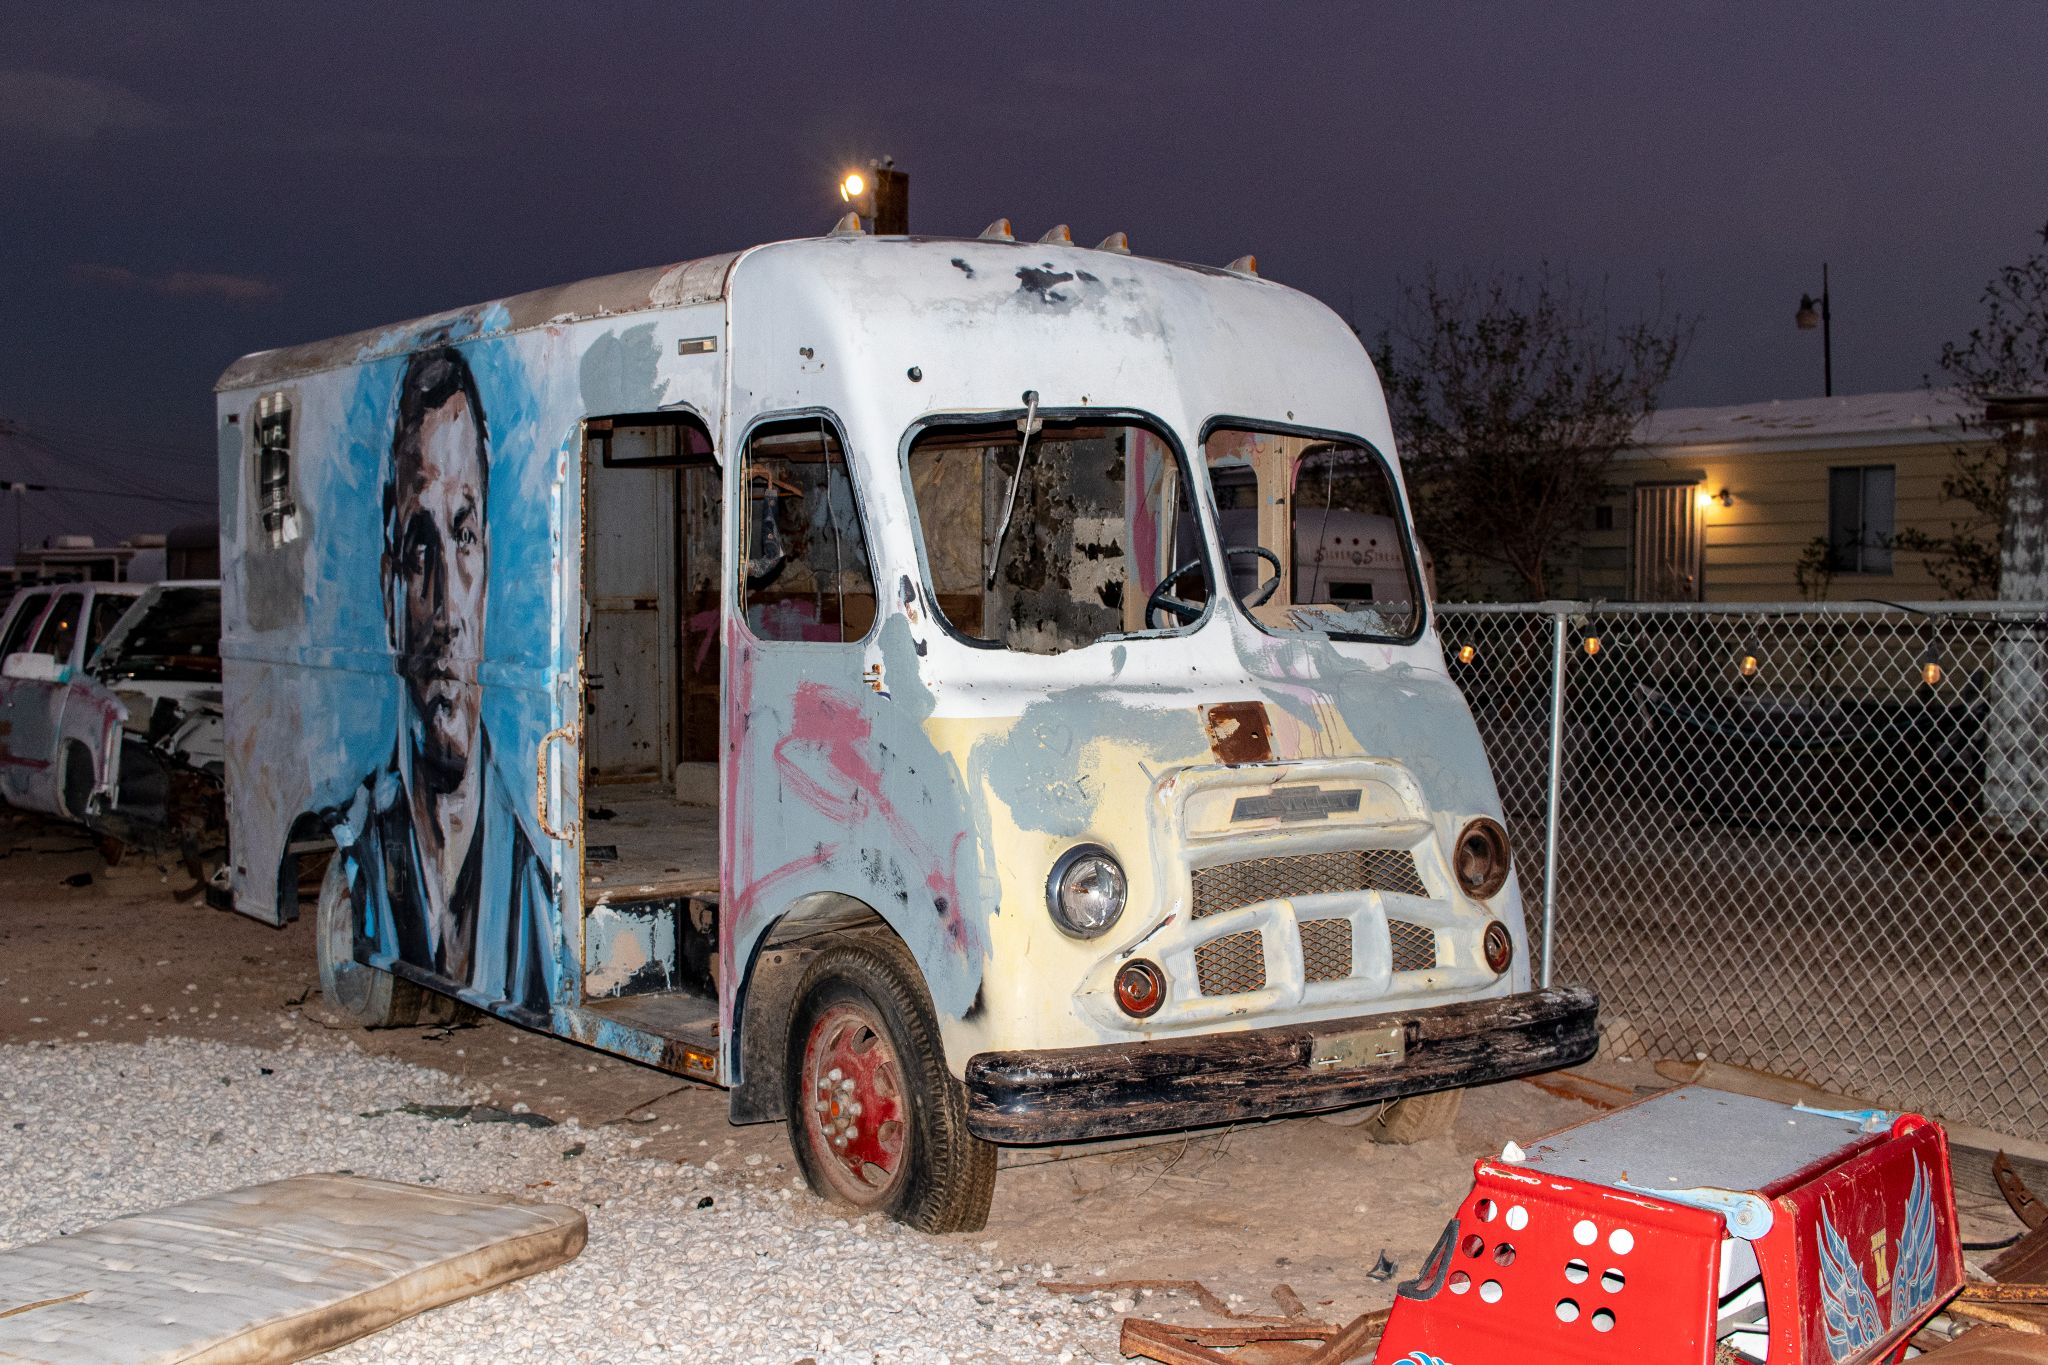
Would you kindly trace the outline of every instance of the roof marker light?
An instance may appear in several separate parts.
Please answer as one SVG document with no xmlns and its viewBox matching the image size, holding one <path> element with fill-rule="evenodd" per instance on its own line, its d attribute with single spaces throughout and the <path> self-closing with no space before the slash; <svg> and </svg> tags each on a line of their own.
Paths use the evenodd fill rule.
<svg viewBox="0 0 2048 1365">
<path fill-rule="evenodd" d="M 1255 255 L 1247 254 L 1234 260 L 1224 268 L 1229 272 L 1250 278 L 1258 278 L 1257 262 Z"/>
<path fill-rule="evenodd" d="M 1130 246 L 1126 233 L 1119 231 L 1111 234 L 1098 243 L 1096 249 L 1121 254 L 1130 254 Z"/>
<path fill-rule="evenodd" d="M 1038 239 L 1039 244 L 1049 244 L 1072 245 L 1074 240 L 1068 225 L 1063 223 L 1057 225 L 1049 230 Z"/>
<path fill-rule="evenodd" d="M 999 218 L 987 226 L 979 235 L 979 240 L 1013 242 L 1015 239 L 1010 220 L 1006 218 Z"/>
<path fill-rule="evenodd" d="M 859 213 L 849 212 L 836 223 L 829 235 L 833 237 L 846 237 L 864 235 Z"/>
</svg>

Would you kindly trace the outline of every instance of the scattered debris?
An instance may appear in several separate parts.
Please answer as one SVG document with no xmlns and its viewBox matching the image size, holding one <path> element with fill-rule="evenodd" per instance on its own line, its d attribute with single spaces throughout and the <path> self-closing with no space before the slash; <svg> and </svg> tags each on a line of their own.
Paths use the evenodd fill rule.
<svg viewBox="0 0 2048 1365">
<path fill-rule="evenodd" d="M 1126 1357 L 1149 1359 L 1165 1365 L 1223 1365 L 1252 1360 L 1279 1365 L 1334 1365 L 1354 1359 L 1378 1340 L 1388 1317 L 1388 1310 L 1376 1310 L 1361 1315 L 1344 1326 L 1310 1323 L 1224 1327 L 1190 1327 L 1144 1319 L 1126 1319 L 1119 1344 Z M 1233 1357 L 1223 1351 L 1243 1348 L 1245 1355 Z"/>
<path fill-rule="evenodd" d="M 1640 1098 L 1632 1089 L 1593 1079 L 1574 1071 L 1566 1070 L 1520 1078 L 1524 1082 L 1547 1094 L 1581 1103 L 1605 1111 L 1618 1109 Z"/>
<path fill-rule="evenodd" d="M 1992 1162 L 1992 1171 L 1999 1188 L 2015 1214 L 2030 1230 L 2041 1228 L 2048 1220 L 2048 1207 L 2035 1197 L 2013 1168 L 2005 1151 L 2000 1149 Z"/>
<path fill-rule="evenodd" d="M 538 1113 L 513 1111 L 486 1104 L 426 1104 L 407 1102 L 395 1108 L 369 1111 L 358 1116 L 366 1119 L 398 1114 L 404 1114 L 436 1120 L 472 1123 L 500 1123 L 531 1128 L 550 1128 L 556 1126 L 556 1120 Z"/>
<path fill-rule="evenodd" d="M 1398 1264 L 1388 1256 L 1384 1248 L 1379 1253 L 1374 1266 L 1366 1272 L 1366 1277 L 1370 1280 L 1383 1283 L 1391 1279 L 1398 1271 Z"/>
</svg>

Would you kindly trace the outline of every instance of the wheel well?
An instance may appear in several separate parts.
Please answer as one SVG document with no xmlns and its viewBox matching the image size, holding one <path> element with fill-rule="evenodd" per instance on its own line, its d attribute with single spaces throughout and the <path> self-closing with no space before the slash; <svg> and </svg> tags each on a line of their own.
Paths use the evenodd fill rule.
<svg viewBox="0 0 2048 1365">
<path fill-rule="evenodd" d="M 852 936 L 876 935 L 891 939 L 908 954 L 907 946 L 879 913 L 854 897 L 822 893 L 797 901 L 760 936 L 735 1000 L 734 1016 L 738 1033 L 731 1052 L 736 1072 L 730 1090 L 730 1117 L 734 1123 L 770 1122 L 786 1118 L 785 1072 L 789 1022 L 808 964 L 823 948 Z"/>
<path fill-rule="evenodd" d="M 302 880 L 302 856 L 330 853 L 335 846 L 328 823 L 316 812 L 306 812 L 298 816 L 289 828 L 277 870 L 276 903 L 279 924 L 288 923 L 299 918 L 299 890 Z"/>
<path fill-rule="evenodd" d="M 63 767 L 59 777 L 58 799 L 64 814 L 72 820 L 84 821 L 89 813 L 90 800 L 94 784 L 94 775 L 91 749 L 78 739 L 65 740 L 62 750 Z"/>
</svg>

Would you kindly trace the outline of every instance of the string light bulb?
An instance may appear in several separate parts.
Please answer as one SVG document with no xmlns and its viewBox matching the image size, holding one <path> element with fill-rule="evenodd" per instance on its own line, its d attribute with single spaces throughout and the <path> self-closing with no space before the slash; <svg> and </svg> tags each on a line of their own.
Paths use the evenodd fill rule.
<svg viewBox="0 0 2048 1365">
<path fill-rule="evenodd" d="M 1588 658 L 1596 657 L 1601 653 L 1603 646 L 1602 638 L 1596 634 L 1587 634 L 1582 641 L 1582 650 Z"/>
<path fill-rule="evenodd" d="M 1473 663 L 1476 657 L 1476 647 L 1468 643 L 1460 646 L 1456 653 L 1456 659 L 1462 665 L 1469 665 Z"/>
<path fill-rule="evenodd" d="M 1744 654 L 1739 661 L 1739 671 L 1742 677 L 1746 679 L 1753 678 L 1760 669 L 1760 660 L 1753 654 Z"/>
</svg>

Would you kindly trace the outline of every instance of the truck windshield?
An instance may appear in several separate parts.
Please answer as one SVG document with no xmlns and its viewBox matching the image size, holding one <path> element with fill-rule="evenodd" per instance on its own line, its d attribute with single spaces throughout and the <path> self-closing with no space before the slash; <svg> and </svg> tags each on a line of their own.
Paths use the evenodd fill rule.
<svg viewBox="0 0 2048 1365">
<path fill-rule="evenodd" d="M 1029 418 L 995 423 L 941 423 L 924 428 L 912 441 L 907 460 L 933 598 L 953 630 L 973 640 L 1039 655 L 1057 653 L 1116 636 L 1183 628 L 1202 615 L 1209 595 L 1209 570 L 1197 538 L 1177 557 L 1174 528 L 1193 521 L 1185 480 L 1173 443 L 1153 428 L 1113 419 Z"/>
<path fill-rule="evenodd" d="M 1385 460 L 1363 443 L 1227 426 L 1212 431 L 1204 446 L 1220 539 L 1227 557 L 1231 591 L 1255 619 L 1268 630 L 1319 633 L 1338 637 L 1397 641 L 1411 639 L 1422 626 L 1422 593 L 1398 495 Z"/>
<path fill-rule="evenodd" d="M 221 597 L 218 586 L 179 586 L 156 589 L 140 598 L 116 626 L 94 660 L 93 671 L 105 681 L 127 678 L 174 681 L 217 682 L 220 678 Z"/>
</svg>

